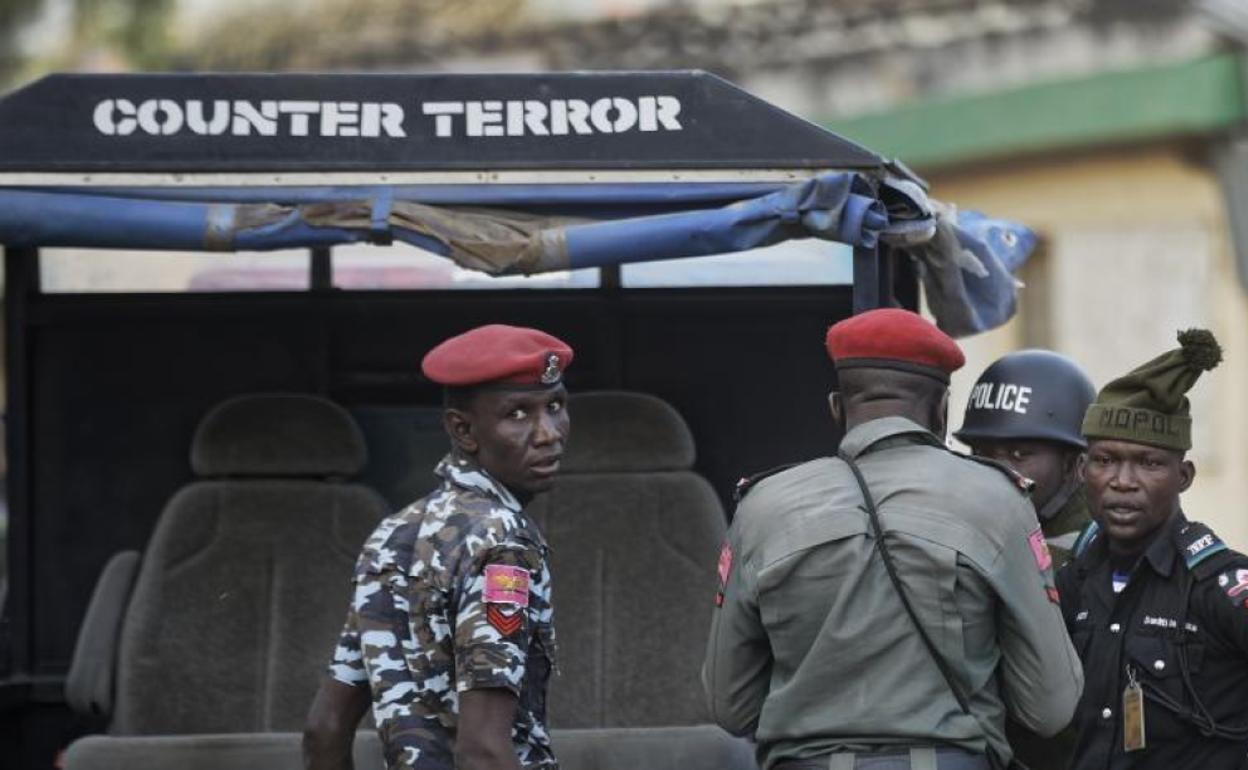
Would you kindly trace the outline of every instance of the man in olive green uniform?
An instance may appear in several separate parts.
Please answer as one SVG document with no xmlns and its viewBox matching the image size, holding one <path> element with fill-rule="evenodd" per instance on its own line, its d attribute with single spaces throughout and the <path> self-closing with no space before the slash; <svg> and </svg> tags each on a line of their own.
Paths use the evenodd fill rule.
<svg viewBox="0 0 1248 770">
<path fill-rule="evenodd" d="M 1031 349 L 1006 354 L 986 368 L 971 390 L 960 431 L 953 434 L 978 456 L 1000 461 L 1036 484 L 1031 495 L 1056 570 L 1069 561 L 1075 541 L 1090 520 L 1080 472 L 1087 441 L 1082 434 L 1083 416 L 1097 393 L 1091 380 L 1074 361 L 1049 350 Z M 1017 758 L 1032 770 L 1062 770 L 1069 766 L 1077 738 L 1072 727 L 1051 738 L 1041 738 L 1012 720 L 1007 722 L 1007 737 Z"/>
<path fill-rule="evenodd" d="M 1090 519 L 1078 467 L 1088 444 L 1081 431 L 1083 417 L 1096 392 L 1092 381 L 1074 361 L 1048 350 L 1030 349 L 1007 354 L 990 365 L 975 383 L 968 400 L 961 429 L 954 434 L 957 439 L 970 446 L 974 454 L 1001 462 L 1035 483 L 1031 498 L 1057 569 L 1068 561 L 1075 541 Z"/>
<path fill-rule="evenodd" d="M 762 479 L 742 498 L 720 559 L 720 585 L 702 678 L 713 720 L 734 734 L 754 736 L 764 769 L 983 770 L 1011 759 L 1003 727 L 1007 713 L 1038 733 L 1051 734 L 1068 724 L 1083 683 L 1077 657 L 1061 626 L 1048 551 L 1021 478 L 999 465 L 954 454 L 944 447 L 948 376 L 965 360 L 954 342 L 916 314 L 883 308 L 844 321 L 830 328 L 826 345 L 838 369 L 839 391 L 833 395 L 833 414 L 846 430 L 840 453 L 857 464 L 878 507 L 884 537 L 905 595 L 933 645 L 928 648 L 890 579 L 866 511 L 866 499 L 845 460 L 821 458 Z"/>
</svg>

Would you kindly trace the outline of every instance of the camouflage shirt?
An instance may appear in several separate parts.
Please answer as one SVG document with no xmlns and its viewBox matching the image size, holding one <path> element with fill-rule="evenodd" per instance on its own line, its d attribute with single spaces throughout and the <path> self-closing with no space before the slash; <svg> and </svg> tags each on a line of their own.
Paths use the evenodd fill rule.
<svg viewBox="0 0 1248 770">
<path fill-rule="evenodd" d="M 354 597 L 329 673 L 344 684 L 370 687 L 374 714 L 389 769 L 452 770 L 458 711 L 458 694 L 471 689 L 504 688 L 519 697 L 512 737 L 517 756 L 525 768 L 557 768 L 546 726 L 546 684 L 554 664 L 555 644 L 547 547 L 537 527 L 525 517 L 515 496 L 468 459 L 452 453 L 434 471 L 443 481 L 433 493 L 383 520 L 367 541 L 354 569 Z"/>
</svg>

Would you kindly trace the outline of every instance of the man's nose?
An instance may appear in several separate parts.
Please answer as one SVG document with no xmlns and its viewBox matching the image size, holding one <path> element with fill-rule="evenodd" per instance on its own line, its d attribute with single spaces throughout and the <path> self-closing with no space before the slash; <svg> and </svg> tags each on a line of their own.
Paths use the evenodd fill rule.
<svg viewBox="0 0 1248 770">
<path fill-rule="evenodd" d="M 1121 462 L 1115 465 L 1113 473 L 1110 478 L 1110 486 L 1116 489 L 1131 489 L 1137 486 L 1137 480 L 1133 463 Z"/>
<path fill-rule="evenodd" d="M 534 438 L 536 443 L 540 445 L 554 443 L 562 438 L 559 421 L 558 417 L 547 412 L 543 412 L 538 421 Z"/>
</svg>

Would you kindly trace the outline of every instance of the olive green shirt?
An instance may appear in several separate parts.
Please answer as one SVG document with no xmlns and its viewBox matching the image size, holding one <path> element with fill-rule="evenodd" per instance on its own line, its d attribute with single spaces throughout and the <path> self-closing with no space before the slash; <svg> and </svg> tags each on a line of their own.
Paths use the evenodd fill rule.
<svg viewBox="0 0 1248 770">
<path fill-rule="evenodd" d="M 1020 726 L 1016 721 L 1010 720 L 1007 724 L 1007 737 L 1016 757 L 1031 770 L 1064 770 L 1069 767 L 1076 743 L 1077 734 L 1072 725 L 1053 737 L 1042 737 Z M 1042 528 L 1052 556 L 1054 573 L 1072 559 L 1074 545 L 1079 535 L 1091 520 L 1085 494 L 1081 485 L 1070 496 L 1060 510 L 1050 519 L 1042 523 Z"/>
<path fill-rule="evenodd" d="M 1051 569 L 1041 569 L 1027 539 L 1040 528 L 1031 504 L 1000 470 L 957 456 L 916 423 L 894 416 L 856 426 L 842 441 L 842 451 L 857 460 L 875 498 L 892 553 L 913 606 L 970 699 L 972 714 L 965 716 L 904 611 L 873 544 L 861 494 L 846 464 L 834 458 L 817 459 L 762 480 L 741 501 L 727 539 L 732 556 L 720 559 L 723 579 L 702 675 L 713 720 L 734 734 L 755 736 L 761 764 L 768 769 L 781 760 L 877 747 L 949 744 L 1009 759 L 1003 726 L 1007 711 L 1030 729 L 1050 735 L 1069 723 L 1082 687 L 1082 671 L 1053 598 Z"/>
</svg>

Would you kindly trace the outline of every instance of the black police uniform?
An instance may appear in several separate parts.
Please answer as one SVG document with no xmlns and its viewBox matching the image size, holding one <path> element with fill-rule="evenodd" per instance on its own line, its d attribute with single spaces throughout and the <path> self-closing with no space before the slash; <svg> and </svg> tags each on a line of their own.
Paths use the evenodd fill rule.
<svg viewBox="0 0 1248 770">
<path fill-rule="evenodd" d="M 1058 573 L 1058 583 L 1065 622 L 1084 665 L 1086 684 L 1074 721 L 1080 732 L 1072 770 L 1181 770 L 1185 768 L 1236 770 L 1248 767 L 1248 580 L 1248 557 L 1229 549 L 1208 528 L 1177 513 L 1138 561 L 1122 593 L 1114 594 L 1107 539 L 1091 524 L 1076 546 L 1076 559 Z M 1144 695 L 1145 749 L 1124 751 L 1123 699 L 1131 675 L 1139 682 Z"/>
</svg>

